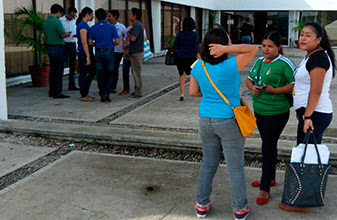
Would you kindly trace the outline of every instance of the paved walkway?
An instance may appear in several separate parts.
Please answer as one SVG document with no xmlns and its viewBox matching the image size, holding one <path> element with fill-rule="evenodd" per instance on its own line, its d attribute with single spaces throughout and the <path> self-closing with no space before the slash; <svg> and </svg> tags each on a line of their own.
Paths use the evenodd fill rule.
<svg viewBox="0 0 337 220">
<path fill-rule="evenodd" d="M 196 163 L 115 156 L 111 155 L 91 153 L 85 153 L 75 151 L 0 192 L 0 220 L 7 220 L 87 220 L 189 220 L 196 219 L 196 213 L 193 207 L 195 200 L 198 172 L 200 164 Z M 337 176 L 330 176 L 328 183 L 326 197 L 326 207 L 313 209 L 308 213 L 291 213 L 280 210 L 277 206 L 281 199 L 283 190 L 284 172 L 277 172 L 277 186 L 272 188 L 270 202 L 264 206 L 255 205 L 255 199 L 259 189 L 248 186 L 250 182 L 259 178 L 260 169 L 246 168 L 248 201 L 252 212 L 249 219 L 255 220 L 264 219 L 282 220 L 287 219 L 305 219 L 309 220 L 324 219 L 334 219 L 337 214 L 336 206 L 337 202 Z M 207 219 L 233 219 L 228 178 L 224 166 L 221 166 L 214 180 L 212 198 L 212 208 Z M 26 146 L 21 146 L 24 151 Z"/>
</svg>

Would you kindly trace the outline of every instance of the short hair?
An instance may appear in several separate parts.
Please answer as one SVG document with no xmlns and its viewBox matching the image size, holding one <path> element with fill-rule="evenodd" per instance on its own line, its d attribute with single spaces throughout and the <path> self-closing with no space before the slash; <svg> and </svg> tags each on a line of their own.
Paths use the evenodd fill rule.
<svg viewBox="0 0 337 220">
<path fill-rule="evenodd" d="M 59 12 L 63 14 L 64 13 L 64 9 L 61 5 L 57 4 L 53 4 L 50 9 L 51 13 L 54 14 L 55 14 Z"/>
<path fill-rule="evenodd" d="M 115 19 L 118 19 L 120 15 L 119 11 L 117 10 L 109 10 L 108 13 L 109 13 L 114 17 L 118 17 Z"/>
<path fill-rule="evenodd" d="M 182 24 L 182 30 L 185 31 L 191 31 L 195 29 L 196 27 L 196 26 L 195 22 L 193 18 L 188 16 L 189 17 L 185 17 Z"/>
<path fill-rule="evenodd" d="M 70 14 L 72 12 L 73 12 L 77 13 L 77 9 L 75 7 L 71 6 L 69 7 L 67 12 Z"/>
<path fill-rule="evenodd" d="M 100 20 L 105 20 L 107 16 L 107 12 L 102 8 L 100 8 L 96 10 L 95 13 L 95 14 L 99 21 Z"/>
<path fill-rule="evenodd" d="M 223 55 L 217 58 L 216 58 L 212 55 L 210 55 L 209 44 L 215 44 L 228 45 L 229 41 L 229 38 L 227 32 L 222 28 L 214 28 L 207 32 L 204 38 L 204 40 L 201 46 L 200 51 L 200 55 L 202 60 L 213 65 L 216 64 L 220 63 L 227 59 L 227 54 L 223 54 Z"/>
<path fill-rule="evenodd" d="M 250 22 L 250 18 L 248 17 L 246 17 L 245 20 L 246 22 Z"/>
<path fill-rule="evenodd" d="M 131 11 L 131 12 L 135 17 L 136 15 L 137 20 L 141 20 L 142 16 L 142 11 L 140 9 L 136 8 L 132 8 Z"/>
</svg>

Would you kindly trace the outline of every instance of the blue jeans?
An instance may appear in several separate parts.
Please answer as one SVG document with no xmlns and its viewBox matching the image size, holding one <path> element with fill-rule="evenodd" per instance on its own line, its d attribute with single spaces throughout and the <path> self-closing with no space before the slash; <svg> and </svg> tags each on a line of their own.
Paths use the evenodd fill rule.
<svg viewBox="0 0 337 220">
<path fill-rule="evenodd" d="M 251 44 L 251 36 L 247 36 L 249 35 L 245 36 L 242 36 L 241 39 L 241 43 L 246 44 Z"/>
<path fill-rule="evenodd" d="M 115 58 L 115 56 L 114 49 L 104 49 L 96 48 L 96 52 L 95 54 L 96 60 L 97 80 L 99 91 L 99 93 L 101 97 L 105 96 L 109 96 L 112 88 L 112 85 L 114 81 Z"/>
<path fill-rule="evenodd" d="M 227 166 L 227 171 L 229 176 L 233 210 L 235 211 L 244 209 L 247 205 L 246 184 L 244 169 L 244 144 L 245 140 L 242 135 L 234 118 L 226 119 L 217 119 L 200 117 L 199 127 L 203 150 L 203 162 L 200 170 L 197 197 L 197 203 L 201 205 L 207 205 L 210 201 L 210 197 L 212 190 L 213 179 L 219 165 L 222 153 L 224 154 Z"/>
<path fill-rule="evenodd" d="M 78 56 L 79 56 L 80 72 L 78 80 L 78 85 L 79 83 L 81 97 L 86 97 L 89 93 L 90 86 L 94 77 L 96 73 L 95 63 L 95 59 L 94 54 L 90 51 L 91 64 L 90 65 L 86 65 L 86 57 L 87 59 L 85 52 L 82 50 L 80 50 Z"/>
<path fill-rule="evenodd" d="M 70 89 L 75 87 L 75 69 L 76 51 L 76 43 L 65 43 L 65 62 L 69 61 L 68 62 L 69 66 L 69 79 L 68 88 Z"/>
<path fill-rule="evenodd" d="M 61 93 L 62 91 L 62 87 L 63 79 L 62 81 L 64 70 L 64 46 L 58 45 L 56 46 L 48 46 L 48 53 L 50 65 L 49 82 L 49 96 L 55 96 Z"/>
<path fill-rule="evenodd" d="M 317 144 L 321 144 L 323 135 L 324 132 L 331 122 L 332 121 L 333 113 L 324 113 L 316 112 L 314 111 L 312 115 L 312 120 L 314 128 L 314 133 Z M 306 109 L 303 107 L 296 110 L 297 117 L 299 118 L 297 130 L 297 144 L 303 143 L 305 135 L 303 131 L 303 124 L 304 126 L 303 116 L 305 112 Z M 313 139 L 311 135 L 308 143 L 313 143 Z"/>
</svg>

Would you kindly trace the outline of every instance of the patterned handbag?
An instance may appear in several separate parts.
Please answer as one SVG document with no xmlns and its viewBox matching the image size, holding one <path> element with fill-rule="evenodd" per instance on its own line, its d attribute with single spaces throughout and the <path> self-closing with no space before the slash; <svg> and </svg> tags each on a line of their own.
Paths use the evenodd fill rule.
<svg viewBox="0 0 337 220">
<path fill-rule="evenodd" d="M 317 207 L 324 206 L 325 202 L 324 198 L 325 192 L 328 176 L 329 171 L 331 167 L 327 164 L 322 164 L 314 133 L 313 135 L 315 150 L 317 154 L 318 164 L 308 164 L 304 163 L 305 158 L 307 151 L 308 144 L 311 131 L 309 130 L 306 135 L 304 139 L 305 146 L 303 154 L 300 163 L 291 162 L 286 165 L 284 188 L 282 200 L 282 203 L 290 206 L 297 207 Z"/>
</svg>

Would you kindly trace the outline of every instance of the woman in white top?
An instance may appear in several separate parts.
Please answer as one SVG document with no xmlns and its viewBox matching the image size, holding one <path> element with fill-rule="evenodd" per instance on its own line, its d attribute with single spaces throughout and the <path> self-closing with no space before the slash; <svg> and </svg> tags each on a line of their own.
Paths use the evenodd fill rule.
<svg viewBox="0 0 337 220">
<path fill-rule="evenodd" d="M 321 143 L 323 134 L 326 129 L 332 121 L 333 111 L 332 103 L 330 97 L 330 87 L 331 81 L 335 74 L 335 56 L 333 52 L 326 32 L 322 26 L 316 23 L 311 22 L 305 24 L 301 31 L 299 41 L 300 49 L 308 52 L 306 56 L 298 67 L 295 74 L 294 97 L 294 107 L 296 111 L 298 121 L 297 136 L 297 144 L 302 143 L 305 135 L 309 128 L 312 130 L 318 143 Z M 282 209 L 289 211 L 297 211 L 304 212 L 309 211 L 308 208 L 299 208 L 287 206 L 282 203 L 278 206 Z M 308 143 L 312 143 L 311 138 Z"/>
</svg>

